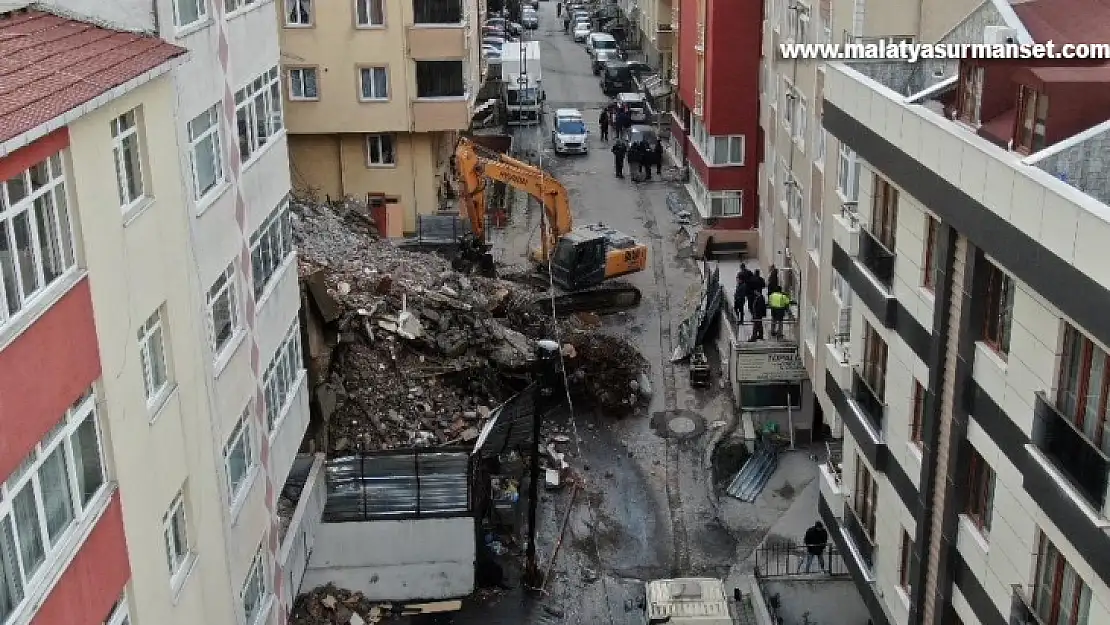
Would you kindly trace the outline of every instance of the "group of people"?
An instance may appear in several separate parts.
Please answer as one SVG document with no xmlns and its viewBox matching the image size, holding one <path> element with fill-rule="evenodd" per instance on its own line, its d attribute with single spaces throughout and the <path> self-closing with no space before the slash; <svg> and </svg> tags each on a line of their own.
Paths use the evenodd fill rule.
<svg viewBox="0 0 1110 625">
<path fill-rule="evenodd" d="M 617 178 L 624 178 L 624 167 L 626 159 L 633 172 L 633 180 L 651 181 L 652 176 L 652 167 L 656 169 L 657 175 L 662 176 L 663 148 L 661 140 L 657 138 L 651 144 L 645 139 L 632 141 L 631 131 L 632 123 L 631 114 L 627 105 L 611 104 L 600 112 L 599 123 L 602 141 L 609 141 L 610 129 L 614 130 L 616 138 L 611 150 L 614 155 L 615 174 Z"/>
<path fill-rule="evenodd" d="M 749 270 L 745 263 L 741 263 L 736 280 L 733 305 L 740 324 L 744 324 L 745 308 L 750 313 L 752 328 L 748 341 L 753 342 L 764 339 L 763 321 L 770 310 L 771 320 L 770 336 L 776 338 L 783 338 L 783 325 L 790 308 L 796 305 L 782 287 L 777 267 L 772 265 L 766 280 L 761 274 L 759 269 Z M 764 297 L 764 289 L 768 293 Z"/>
</svg>

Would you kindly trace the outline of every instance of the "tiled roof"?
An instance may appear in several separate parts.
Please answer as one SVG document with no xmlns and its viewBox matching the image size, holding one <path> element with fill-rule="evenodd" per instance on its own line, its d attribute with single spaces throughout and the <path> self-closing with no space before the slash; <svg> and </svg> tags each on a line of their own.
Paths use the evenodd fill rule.
<svg viewBox="0 0 1110 625">
<path fill-rule="evenodd" d="M 113 30 L 35 10 L 22 10 L 0 14 L 0 142 L 14 138 L 75 108 L 118 86 L 138 77 L 187 51 L 155 37 Z"/>
<path fill-rule="evenodd" d="M 1042 43 L 1050 40 L 1059 45 L 1067 43 L 1103 43 L 1110 40 L 1110 0 L 1025 0 L 1012 3 L 1013 9 L 1034 40 Z"/>
</svg>

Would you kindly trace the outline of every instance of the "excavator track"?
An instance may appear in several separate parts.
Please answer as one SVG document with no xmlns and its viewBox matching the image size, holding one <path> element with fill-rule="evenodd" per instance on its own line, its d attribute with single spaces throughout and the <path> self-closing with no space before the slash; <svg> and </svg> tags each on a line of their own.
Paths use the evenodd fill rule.
<svg viewBox="0 0 1110 625">
<path fill-rule="evenodd" d="M 637 307 L 642 299 L 642 292 L 632 284 L 619 280 L 609 280 L 602 284 L 591 288 L 572 292 L 565 292 L 556 288 L 556 294 L 554 298 L 554 316 L 564 316 L 584 312 L 599 314 L 611 314 Z M 547 291 L 550 286 L 549 277 L 543 273 L 524 271 L 500 274 L 500 278 Z M 546 294 L 538 294 L 534 300 L 535 306 L 546 314 L 552 314 L 552 298 Z"/>
</svg>

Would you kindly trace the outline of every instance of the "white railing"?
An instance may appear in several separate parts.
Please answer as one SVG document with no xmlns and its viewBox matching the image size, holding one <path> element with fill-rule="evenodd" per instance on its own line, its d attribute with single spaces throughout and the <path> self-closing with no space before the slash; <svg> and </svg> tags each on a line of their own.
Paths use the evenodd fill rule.
<svg viewBox="0 0 1110 625">
<path fill-rule="evenodd" d="M 695 92 L 694 115 L 698 116 L 702 116 L 704 112 L 704 93 L 700 90 L 696 90 Z"/>
<path fill-rule="evenodd" d="M 325 454 L 316 454 L 280 549 L 280 564 L 287 590 L 285 597 L 289 604 L 283 607 L 288 611 L 299 592 L 304 577 L 315 540 L 316 534 L 322 519 L 327 492 L 325 477 Z"/>
<path fill-rule="evenodd" d="M 856 202 L 844 202 L 841 206 L 841 216 L 849 222 L 852 227 L 858 227 L 860 223 L 860 218 Z"/>
<path fill-rule="evenodd" d="M 705 23 L 699 22 L 698 26 L 697 35 L 697 39 L 695 45 L 695 50 L 699 53 L 704 53 L 705 47 L 705 38 L 706 32 Z"/>
</svg>

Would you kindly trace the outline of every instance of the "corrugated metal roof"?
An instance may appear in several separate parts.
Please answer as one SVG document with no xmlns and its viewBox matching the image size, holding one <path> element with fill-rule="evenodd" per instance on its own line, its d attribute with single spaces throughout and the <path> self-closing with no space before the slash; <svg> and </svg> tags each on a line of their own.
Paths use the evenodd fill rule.
<svg viewBox="0 0 1110 625">
<path fill-rule="evenodd" d="M 366 454 L 330 459 L 326 465 L 328 489 L 323 521 L 328 522 L 359 522 L 387 519 L 440 516 L 460 516 L 469 514 L 469 455 L 464 452 L 445 452 L 414 450 L 402 453 Z"/>
</svg>

